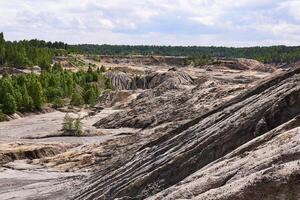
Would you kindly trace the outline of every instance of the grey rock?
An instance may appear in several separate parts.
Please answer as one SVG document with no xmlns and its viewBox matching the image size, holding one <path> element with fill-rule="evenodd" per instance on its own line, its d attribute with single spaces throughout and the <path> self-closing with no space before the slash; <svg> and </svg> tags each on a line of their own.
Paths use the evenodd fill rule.
<svg viewBox="0 0 300 200">
<path fill-rule="evenodd" d="M 299 165 L 300 153 L 299 144 L 300 140 L 298 128 L 300 118 L 292 119 L 300 114 L 300 67 L 266 80 L 257 86 L 247 91 L 209 111 L 204 113 L 155 140 L 145 145 L 123 164 L 107 170 L 97 172 L 91 177 L 77 194 L 75 199 L 143 199 L 147 198 L 160 199 L 293 199 L 299 199 L 300 169 Z"/>
</svg>

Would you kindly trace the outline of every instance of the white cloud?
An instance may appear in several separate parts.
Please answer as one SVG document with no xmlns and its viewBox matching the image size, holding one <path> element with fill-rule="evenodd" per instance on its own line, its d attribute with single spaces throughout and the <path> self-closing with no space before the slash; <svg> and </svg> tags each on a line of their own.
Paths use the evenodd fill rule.
<svg viewBox="0 0 300 200">
<path fill-rule="evenodd" d="M 280 3 L 280 9 L 283 11 L 288 11 L 288 13 L 296 19 L 300 21 L 300 11 L 299 13 L 300 5 L 300 1 L 298 0 L 286 0 L 288 1 L 284 1 Z"/>
<path fill-rule="evenodd" d="M 300 16 L 298 9 L 300 5 L 300 0 L 288 0 L 284 1 L 274 0 L 159 0 L 76 0 L 0 0 L 0 31 L 4 31 L 6 36 L 10 39 L 19 39 L 36 37 L 47 40 L 60 40 L 75 43 L 99 43 L 140 44 L 203 45 L 224 45 L 235 46 L 265 44 L 299 44 Z M 294 21 L 284 16 L 287 11 Z"/>
</svg>

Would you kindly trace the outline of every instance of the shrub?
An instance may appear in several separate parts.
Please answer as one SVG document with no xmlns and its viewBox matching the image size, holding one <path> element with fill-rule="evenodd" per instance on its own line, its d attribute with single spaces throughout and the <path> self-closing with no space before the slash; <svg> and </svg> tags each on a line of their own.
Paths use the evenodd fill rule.
<svg viewBox="0 0 300 200">
<path fill-rule="evenodd" d="M 65 135 L 70 136 L 81 136 L 82 134 L 82 132 L 81 121 L 79 117 L 77 118 L 73 118 L 68 114 L 66 114 L 64 118 L 63 127 L 64 136 Z"/>
<path fill-rule="evenodd" d="M 6 116 L 2 111 L 1 109 L 0 111 L 0 122 L 6 121 Z"/>
<path fill-rule="evenodd" d="M 53 106 L 55 109 L 63 107 L 65 104 L 64 100 L 61 98 L 55 98 L 57 99 L 53 100 L 52 104 L 53 102 Z"/>
<path fill-rule="evenodd" d="M 14 98 L 11 94 L 6 94 L 4 95 L 3 106 L 3 112 L 6 114 L 12 114 L 16 112 L 17 107 L 16 102 Z"/>
<path fill-rule="evenodd" d="M 49 102 L 53 102 L 58 99 L 63 97 L 63 92 L 61 88 L 59 88 L 49 87 L 46 94 L 47 98 L 47 99 Z"/>
<path fill-rule="evenodd" d="M 97 98 L 97 93 L 94 88 L 91 88 L 87 90 L 84 97 L 85 103 L 91 106 L 94 106 L 96 102 Z"/>
<path fill-rule="evenodd" d="M 79 93 L 74 93 L 72 96 L 70 104 L 73 106 L 76 106 L 81 107 L 84 103 L 84 101 L 82 97 Z"/>
</svg>

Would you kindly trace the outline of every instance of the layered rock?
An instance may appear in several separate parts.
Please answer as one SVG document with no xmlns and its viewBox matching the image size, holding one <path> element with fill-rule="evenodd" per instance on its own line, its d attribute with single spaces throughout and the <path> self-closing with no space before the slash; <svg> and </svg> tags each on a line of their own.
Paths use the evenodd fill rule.
<svg viewBox="0 0 300 200">
<path fill-rule="evenodd" d="M 253 70 L 265 72 L 273 72 L 275 69 L 270 66 L 268 66 L 258 61 L 253 59 L 238 58 L 234 58 L 228 59 L 230 58 L 226 58 L 222 59 L 220 58 L 216 60 L 214 64 L 217 66 L 222 66 L 227 67 L 231 69 L 240 70 Z"/>
<path fill-rule="evenodd" d="M 244 93 L 211 110 L 199 115 L 197 118 L 182 125 L 165 135 L 143 146 L 125 164 L 99 171 L 90 177 L 83 189 L 76 195 L 76 199 L 142 199 L 146 198 L 161 199 L 187 199 L 195 197 L 199 199 L 255 199 L 259 198 L 272 199 L 277 195 L 281 198 L 297 199 L 299 188 L 299 156 L 300 152 L 299 145 L 300 138 L 298 132 L 299 119 L 291 120 L 300 113 L 300 67 L 269 79 Z"/>
<path fill-rule="evenodd" d="M 246 86 L 240 85 L 232 85 L 219 81 L 207 80 L 204 78 L 203 83 L 196 86 L 184 87 L 184 85 L 177 84 L 169 85 L 170 82 L 166 82 L 155 88 L 154 89 L 143 92 L 127 106 L 123 107 L 124 111 L 115 113 L 101 120 L 95 124 L 96 127 L 101 128 L 120 128 L 122 127 L 137 128 L 155 127 L 164 123 L 179 123 L 179 121 L 184 121 L 195 117 L 200 114 L 204 113 L 240 93 Z"/>
<path fill-rule="evenodd" d="M 299 134 L 300 118 L 299 116 L 285 124 L 272 130 L 265 134 L 249 142 L 216 161 L 206 166 L 177 184 L 148 199 L 162 199 L 166 200 L 177 199 L 189 199 L 193 198 L 202 199 L 239 199 L 243 200 L 262 199 L 272 200 L 281 199 L 300 199 L 300 145 Z"/>
<path fill-rule="evenodd" d="M 141 65 L 163 65 L 180 66 L 184 66 L 186 63 L 186 57 L 165 56 L 117 56 L 101 55 L 100 58 L 103 63 L 110 64 L 122 64 Z"/>
<path fill-rule="evenodd" d="M 152 89 L 159 86 L 163 83 L 165 87 L 174 88 L 179 85 L 188 85 L 192 83 L 193 83 L 193 78 L 188 74 L 184 72 L 178 71 L 173 71 L 169 70 L 171 71 L 160 73 L 162 72 L 154 72 L 141 76 L 132 75 L 122 72 L 109 72 L 105 73 L 105 76 L 111 79 L 112 84 L 116 89 L 121 90 L 126 90 L 147 89 Z"/>
</svg>

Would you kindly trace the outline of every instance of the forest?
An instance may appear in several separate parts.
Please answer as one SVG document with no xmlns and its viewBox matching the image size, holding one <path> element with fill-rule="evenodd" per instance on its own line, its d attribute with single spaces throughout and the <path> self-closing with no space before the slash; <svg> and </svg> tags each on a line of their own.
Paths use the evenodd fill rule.
<svg viewBox="0 0 300 200">
<path fill-rule="evenodd" d="M 46 42 L 42 40 L 36 40 L 38 39 L 30 40 L 15 41 L 13 42 L 9 41 L 5 41 L 3 33 L 0 33 L 0 66 L 23 68 L 31 67 L 37 65 L 44 69 L 49 68 L 52 63 L 53 56 L 64 55 L 66 54 L 67 44 L 60 42 Z"/>
<path fill-rule="evenodd" d="M 167 56 L 187 56 L 187 62 L 192 60 L 202 64 L 209 63 L 213 57 L 242 58 L 256 59 L 264 63 L 276 63 L 289 64 L 300 60 L 300 46 L 281 46 L 259 47 L 248 47 L 242 48 L 222 47 L 180 46 L 150 46 L 138 45 L 134 46 L 126 45 L 99 45 L 89 44 L 71 45 L 61 42 L 47 42 L 42 40 L 32 39 L 34 40 L 10 41 L 5 41 L 3 33 L 0 33 L 0 66 L 23 68 L 30 67 L 37 65 L 44 69 L 49 68 L 52 62 L 53 57 L 56 56 L 66 55 L 70 53 L 75 53 L 93 55 L 141 55 L 150 56 L 154 55 Z"/>
<path fill-rule="evenodd" d="M 39 75 L 33 73 L 29 74 L 5 75 L 0 79 L 0 117 L 4 114 L 12 114 L 17 111 L 24 112 L 28 112 L 42 109 L 43 105 L 50 103 L 53 107 L 58 108 L 67 105 L 82 107 L 84 104 L 92 106 L 96 103 L 96 100 L 102 90 L 112 89 L 111 81 L 102 75 L 104 69 L 102 68 L 95 70 L 90 68 L 86 71 L 72 72 L 62 69 L 60 65 L 56 64 L 49 70 L 43 70 L 41 74 Z"/>
<path fill-rule="evenodd" d="M 79 53 L 88 54 L 115 55 L 143 55 L 147 56 L 150 55 L 173 56 L 185 56 L 191 58 L 206 58 L 201 60 L 210 60 L 206 57 L 216 57 L 239 58 L 244 58 L 255 59 L 260 61 L 264 63 L 291 63 L 300 60 L 300 47 L 296 46 L 292 47 L 282 46 L 258 47 L 237 48 L 229 47 L 209 47 L 191 46 L 187 47 L 181 46 L 139 46 L 117 45 L 99 45 L 83 44 L 81 45 L 69 45 L 68 48 L 70 51 Z"/>
</svg>

